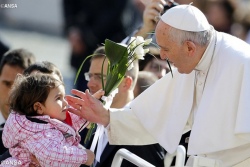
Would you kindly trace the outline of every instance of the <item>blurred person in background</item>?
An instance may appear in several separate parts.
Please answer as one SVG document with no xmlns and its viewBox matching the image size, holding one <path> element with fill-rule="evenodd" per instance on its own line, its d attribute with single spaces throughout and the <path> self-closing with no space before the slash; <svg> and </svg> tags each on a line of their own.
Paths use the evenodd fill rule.
<svg viewBox="0 0 250 167">
<path fill-rule="evenodd" d="M 234 17 L 233 17 L 237 3 L 235 3 L 239 1 L 225 0 L 208 0 L 204 2 L 204 13 L 206 16 L 208 20 L 208 21 L 217 31 L 224 32 L 231 34 L 231 27 L 234 22 Z"/>
<path fill-rule="evenodd" d="M 10 107 L 8 103 L 9 92 L 15 79 L 17 74 L 20 73 L 22 74 L 26 68 L 28 68 L 31 64 L 35 63 L 36 59 L 33 53 L 25 49 L 14 49 L 7 52 L 6 52 L 1 60 L 0 67 L 0 92 L 1 90 L 0 97 L 0 141 L 1 139 L 0 146 L 0 154 L 3 154 L 7 149 L 3 146 L 2 139 L 2 132 L 4 125 L 4 124 L 8 117 Z"/>
<path fill-rule="evenodd" d="M 193 0 L 175 0 L 180 4 L 188 4 L 192 3 L 192 5 L 197 7 L 198 8 L 202 11 L 203 11 L 207 18 L 210 24 L 214 26 L 215 30 L 222 32 L 231 33 L 231 27 L 234 22 L 233 15 L 236 8 L 237 4 L 239 0 Z"/>
<path fill-rule="evenodd" d="M 71 46 L 70 65 L 77 71 L 83 61 L 88 55 L 92 54 L 95 49 L 103 43 L 106 38 L 114 41 L 119 42 L 135 29 L 142 20 L 141 13 L 134 3 L 134 0 L 101 0 L 81 1 L 63 0 L 63 11 L 65 22 L 65 33 L 67 36 Z M 78 80 L 76 84 L 76 89 L 85 91 L 87 87 L 87 83 L 84 79 L 84 73 L 88 71 L 90 65 L 88 59 L 84 65 L 81 72 Z"/>
<path fill-rule="evenodd" d="M 242 1 L 244 0 L 240 1 L 236 10 L 234 14 L 234 18 L 236 23 L 232 25 L 232 34 L 240 38 L 250 44 L 250 1 Z"/>
<path fill-rule="evenodd" d="M 136 97 L 140 94 L 155 82 L 159 79 L 158 78 L 154 73 L 146 71 L 139 71 L 138 76 L 138 77 L 134 90 L 134 96 Z"/>
<path fill-rule="evenodd" d="M 149 52 L 144 56 L 144 60 L 139 60 L 139 71 L 146 71 L 154 73 L 158 78 L 159 79 L 169 72 L 170 72 L 170 70 L 168 64 L 166 60 L 162 60 L 160 57 L 160 52 L 158 48 L 154 46 L 150 46 L 152 47 L 149 47 Z"/>
<path fill-rule="evenodd" d="M 2 40 L 0 37 L 0 62 L 4 54 L 5 53 L 10 49 L 8 45 L 3 41 Z"/>
</svg>

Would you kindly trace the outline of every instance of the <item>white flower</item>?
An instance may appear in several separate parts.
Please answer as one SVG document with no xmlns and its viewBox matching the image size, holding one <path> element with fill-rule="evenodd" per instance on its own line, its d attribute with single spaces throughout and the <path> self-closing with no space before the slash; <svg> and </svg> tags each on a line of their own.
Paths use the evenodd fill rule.
<svg viewBox="0 0 250 167">
<path fill-rule="evenodd" d="M 144 49 L 144 52 L 145 54 L 149 52 L 149 49 Z"/>
<path fill-rule="evenodd" d="M 133 48 L 136 47 L 136 38 L 135 37 L 131 37 L 129 43 L 129 48 Z"/>
<path fill-rule="evenodd" d="M 140 45 L 144 43 L 145 41 L 143 37 L 139 36 L 137 36 L 136 39 L 136 45 Z"/>
<path fill-rule="evenodd" d="M 132 69 L 134 66 L 132 60 L 129 60 L 128 65 L 127 71 L 128 69 L 128 71 Z"/>
<path fill-rule="evenodd" d="M 148 38 L 150 39 L 146 39 L 144 45 L 148 45 L 152 42 L 152 38 Z"/>
<path fill-rule="evenodd" d="M 145 53 L 143 48 L 142 45 L 140 45 L 136 47 L 135 51 L 135 55 L 136 59 L 139 59 L 144 60 Z"/>
<path fill-rule="evenodd" d="M 144 60 L 144 58 L 145 54 L 149 51 L 148 49 L 144 49 L 143 47 L 150 44 L 152 40 L 151 38 L 149 39 L 144 40 L 144 38 L 140 36 L 136 36 L 138 37 L 132 37 L 130 38 L 130 42 L 128 48 L 129 56 L 130 54 L 131 50 L 132 51 L 135 53 L 132 55 L 135 59 L 139 59 Z"/>
</svg>

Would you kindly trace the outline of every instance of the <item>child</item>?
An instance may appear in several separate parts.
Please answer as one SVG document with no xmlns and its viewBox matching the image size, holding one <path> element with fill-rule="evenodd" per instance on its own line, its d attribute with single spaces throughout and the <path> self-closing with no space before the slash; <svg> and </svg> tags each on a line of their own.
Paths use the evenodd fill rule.
<svg viewBox="0 0 250 167">
<path fill-rule="evenodd" d="M 2 165 L 7 165 L 12 163 L 16 163 L 16 165 L 27 166 L 31 163 L 31 155 L 35 156 L 41 166 L 79 166 L 82 164 L 91 165 L 94 159 L 94 154 L 89 150 L 84 149 L 79 143 L 80 141 L 80 137 L 78 131 L 87 121 L 67 111 L 68 102 L 64 100 L 65 93 L 65 89 L 62 82 L 51 75 L 39 73 L 35 73 L 28 76 L 19 75 L 16 79 L 11 91 L 9 100 L 12 111 L 6 122 L 3 133 L 3 140 L 5 147 L 9 148 L 10 153 L 12 157 L 7 159 L 2 162 Z M 103 92 L 99 92 L 100 95 L 95 94 L 100 97 Z"/>
<path fill-rule="evenodd" d="M 43 61 L 41 62 L 37 62 L 32 64 L 27 68 L 24 70 L 23 75 L 29 76 L 28 75 L 40 72 L 46 74 L 51 74 L 56 78 L 63 82 L 63 78 L 62 74 L 56 65 L 51 62 L 47 61 Z M 8 149 L 4 154 L 0 155 L 0 162 L 11 156 L 9 153 Z"/>
</svg>

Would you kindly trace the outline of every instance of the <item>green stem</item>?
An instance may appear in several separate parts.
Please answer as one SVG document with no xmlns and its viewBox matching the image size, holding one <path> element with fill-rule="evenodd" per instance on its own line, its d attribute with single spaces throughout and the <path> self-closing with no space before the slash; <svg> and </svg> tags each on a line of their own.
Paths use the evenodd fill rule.
<svg viewBox="0 0 250 167">
<path fill-rule="evenodd" d="M 96 125 L 95 123 L 90 123 L 90 127 L 85 138 L 84 143 L 87 144 L 90 140 L 91 136 L 93 133 L 93 131 Z"/>
</svg>

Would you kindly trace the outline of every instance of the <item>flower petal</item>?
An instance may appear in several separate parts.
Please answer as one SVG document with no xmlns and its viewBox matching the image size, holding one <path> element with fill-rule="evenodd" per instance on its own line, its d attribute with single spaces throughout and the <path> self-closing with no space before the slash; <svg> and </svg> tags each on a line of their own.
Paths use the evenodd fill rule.
<svg viewBox="0 0 250 167">
<path fill-rule="evenodd" d="M 137 36 L 136 39 L 136 45 L 140 45 L 140 44 L 144 43 L 144 38 L 140 36 Z"/>
<path fill-rule="evenodd" d="M 129 65 L 127 69 L 128 71 L 132 69 L 134 66 L 132 62 L 133 61 L 129 61 Z"/>
<path fill-rule="evenodd" d="M 138 46 L 135 50 L 135 53 L 138 58 L 138 56 L 141 57 L 140 55 L 144 55 L 144 50 L 142 46 Z"/>
<path fill-rule="evenodd" d="M 149 51 L 149 49 L 144 49 L 144 54 L 148 53 Z"/>
<path fill-rule="evenodd" d="M 150 39 L 146 39 L 144 45 L 148 45 L 152 42 L 152 38 L 148 38 Z"/>
</svg>

